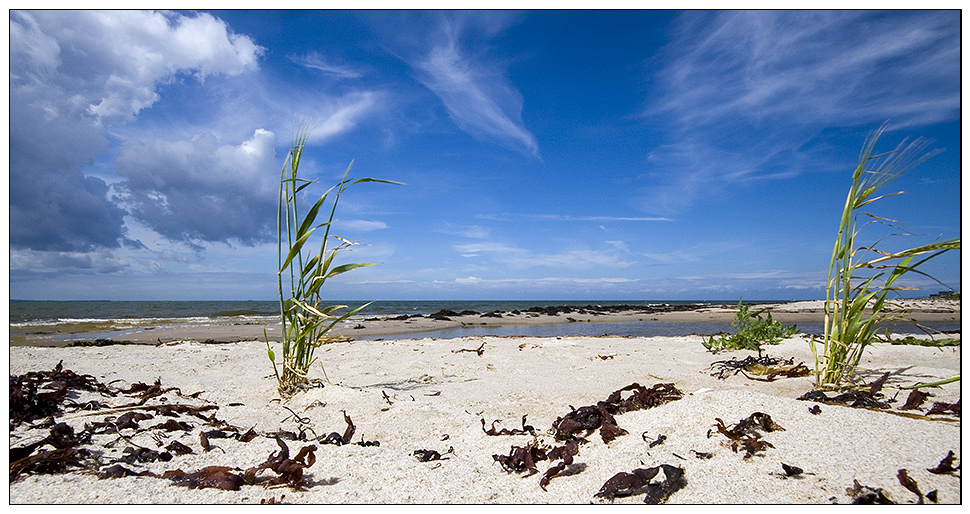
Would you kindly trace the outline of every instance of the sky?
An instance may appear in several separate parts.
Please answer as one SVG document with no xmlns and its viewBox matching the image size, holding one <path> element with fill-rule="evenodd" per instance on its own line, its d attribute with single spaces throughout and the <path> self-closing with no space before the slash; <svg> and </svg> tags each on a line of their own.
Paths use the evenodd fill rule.
<svg viewBox="0 0 970 514">
<path fill-rule="evenodd" d="M 394 180 L 406 185 L 359 183 L 342 195 L 331 233 L 360 243 L 338 254 L 337 261 L 379 263 L 330 279 L 322 290 L 333 299 L 791 300 L 824 298 L 826 275 L 852 173 L 865 138 L 886 123 L 877 151 L 893 150 L 901 141 L 925 138 L 937 154 L 889 186 L 886 192 L 906 191 L 868 206 L 871 214 L 899 221 L 901 228 L 865 225 L 859 242 L 894 250 L 960 235 L 961 24 L 960 11 L 230 11 L 9 11 L 9 286 L 11 299 L 136 300 L 273 300 L 277 294 L 276 218 L 280 170 L 303 119 L 313 127 L 298 172 L 315 183 L 300 197 L 305 208 L 339 179 L 351 164 L 350 176 Z M 960 286 L 960 252 L 950 252 L 926 264 L 925 271 L 943 283 L 915 274 L 906 281 L 917 297 Z"/>
</svg>

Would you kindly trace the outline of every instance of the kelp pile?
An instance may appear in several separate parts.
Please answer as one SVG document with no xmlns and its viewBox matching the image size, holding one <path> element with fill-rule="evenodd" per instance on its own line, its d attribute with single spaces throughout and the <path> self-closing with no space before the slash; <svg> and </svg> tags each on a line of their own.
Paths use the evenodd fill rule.
<svg viewBox="0 0 970 514">
<path fill-rule="evenodd" d="M 723 361 L 717 361 L 711 364 L 710 368 L 712 376 L 722 380 L 740 373 L 748 379 L 767 382 L 771 382 L 779 378 L 793 378 L 807 376 L 812 372 L 802 363 L 795 365 L 793 359 L 786 360 L 763 355 L 758 357 L 748 356 L 743 359 L 734 358 Z"/>
<path fill-rule="evenodd" d="M 617 425 L 614 415 L 658 406 L 682 398 L 682 394 L 673 384 L 659 383 L 649 388 L 633 383 L 612 393 L 607 399 L 596 404 L 577 408 L 570 406 L 571 412 L 557 419 L 553 424 L 556 440 L 577 440 L 583 442 L 594 430 L 599 429 L 602 440 L 607 443 L 628 432 Z M 623 398 L 622 394 L 627 391 L 633 391 L 627 398 Z M 583 437 L 577 434 L 584 432 Z"/>
<path fill-rule="evenodd" d="M 862 485 L 855 479 L 853 486 L 846 489 L 846 493 L 852 500 L 852 504 L 897 504 L 882 488 L 875 488 Z M 907 469 L 899 469 L 896 476 L 897 480 L 903 487 L 917 496 L 916 504 L 925 504 L 927 500 L 934 503 L 939 503 L 938 491 L 934 489 L 923 495 L 916 480 L 909 476 Z M 961 466 L 953 467 L 955 457 L 954 452 L 950 451 L 935 468 L 927 468 L 928 472 L 938 475 L 955 473 Z"/>
<path fill-rule="evenodd" d="M 648 504 L 658 504 L 665 503 L 671 494 L 686 486 L 683 468 L 666 464 L 654 467 L 635 469 L 631 472 L 620 472 L 609 479 L 594 496 L 608 499 L 612 502 L 615 497 L 631 496 L 645 493 L 644 502 Z M 656 483 L 650 482 L 662 470 L 664 474 L 664 479 Z"/>
<path fill-rule="evenodd" d="M 800 400 L 847 406 L 852 407 L 882 410 L 912 417 L 921 417 L 917 414 L 899 413 L 892 411 L 888 411 L 896 398 L 887 398 L 881 390 L 889 378 L 891 373 L 886 372 L 869 384 L 859 388 L 849 389 L 831 396 L 820 390 L 811 391 L 798 398 Z M 961 418 L 961 399 L 953 403 L 935 402 L 925 413 L 922 417 L 927 417 L 935 415 L 950 415 Z M 929 393 L 913 389 L 899 408 L 900 411 L 920 410 L 923 404 L 930 397 Z"/>
<path fill-rule="evenodd" d="M 565 444 L 553 447 L 540 443 L 534 427 L 526 424 L 526 416 L 522 416 L 521 429 L 495 429 L 496 419 L 487 429 L 485 419 L 481 418 L 482 430 L 486 435 L 495 436 L 531 435 L 534 439 L 524 446 L 512 445 L 508 455 L 493 455 L 493 459 L 509 473 L 521 473 L 528 472 L 527 476 L 539 473 L 538 462 L 548 460 L 554 462 L 543 475 L 538 484 L 544 490 L 554 477 L 581 472 L 586 465 L 573 466 L 575 456 L 579 455 L 579 446 L 589 442 L 586 438 L 598 429 L 604 443 L 608 443 L 628 432 L 618 426 L 614 415 L 658 406 L 681 398 L 682 394 L 673 384 L 659 383 L 647 388 L 637 383 L 633 383 L 610 394 L 606 400 L 578 408 L 570 407 L 571 411 L 554 422 L 551 431 L 555 441 L 561 441 Z M 646 493 L 645 502 L 650 503 L 662 503 L 674 492 L 686 484 L 682 469 L 664 464 L 660 467 L 634 470 L 633 475 L 622 472 L 606 483 L 596 496 L 611 499 L 615 497 Z M 661 468 L 667 478 L 657 485 L 650 482 Z M 666 436 L 661 435 L 651 447 L 662 443 Z"/>
<path fill-rule="evenodd" d="M 267 434 L 258 434 L 254 427 L 247 430 L 218 419 L 214 413 L 219 407 L 200 400 L 201 392 L 185 395 L 176 387 L 163 387 L 160 380 L 147 384 L 139 382 L 122 389 L 101 383 L 92 376 L 77 374 L 59 364 L 52 370 L 10 376 L 10 432 L 26 424 L 31 432 L 47 430 L 45 436 L 31 442 L 10 448 L 10 482 L 32 474 L 58 474 L 78 471 L 106 479 L 134 476 L 145 476 L 167 479 L 179 487 L 239 490 L 242 485 L 286 486 L 302 490 L 313 484 L 304 472 L 316 462 L 317 445 L 304 445 L 293 457 L 284 439 L 308 441 L 309 420 L 298 416 L 299 434 L 282 430 Z M 159 473 L 144 469 L 144 465 L 157 462 L 174 462 L 183 455 L 222 450 L 220 439 L 248 443 L 259 437 L 274 439 L 279 448 L 263 462 L 253 466 L 207 466 L 195 471 L 172 469 Z M 321 444 L 350 444 L 356 429 L 350 416 L 343 412 L 347 426 L 342 434 L 335 432 L 312 439 Z M 90 417 L 79 430 L 70 424 L 54 419 L 66 414 L 74 421 Z M 158 449 L 136 443 L 134 439 L 145 440 L 147 435 Z M 379 442 L 361 440 L 357 445 L 378 446 Z M 82 393 L 99 398 L 80 401 Z M 170 402 L 170 396 L 177 396 L 182 401 Z M 189 435 L 198 432 L 195 442 Z M 118 443 L 125 447 L 119 451 Z"/>
<path fill-rule="evenodd" d="M 714 430 L 727 437 L 731 440 L 730 446 L 735 453 L 742 448 L 745 452 L 744 458 L 747 459 L 768 448 L 775 448 L 772 444 L 762 439 L 761 431 L 767 432 L 784 431 L 783 427 L 773 421 L 769 415 L 761 412 L 756 412 L 728 428 L 720 418 L 715 418 L 714 429 L 708 430 L 707 437 L 710 438 Z"/>
</svg>

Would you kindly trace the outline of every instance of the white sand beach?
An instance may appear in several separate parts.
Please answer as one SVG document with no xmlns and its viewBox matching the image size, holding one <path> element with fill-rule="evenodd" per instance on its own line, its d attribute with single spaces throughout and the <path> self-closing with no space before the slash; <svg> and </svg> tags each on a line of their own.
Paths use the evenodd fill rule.
<svg viewBox="0 0 970 514">
<path fill-rule="evenodd" d="M 851 503 L 854 483 L 878 490 L 895 503 L 917 503 L 918 495 L 902 486 L 897 473 L 904 468 L 924 496 L 932 491 L 939 504 L 961 502 L 961 471 L 942 474 L 929 473 L 952 450 L 961 464 L 960 419 L 952 414 L 921 416 L 936 402 L 954 403 L 961 399 L 960 381 L 925 390 L 932 394 L 919 410 L 899 411 L 908 393 L 894 388 L 945 379 L 961 373 L 961 349 L 877 344 L 870 347 L 862 364 L 867 383 L 889 371 L 883 394 L 895 400 L 887 410 L 856 408 L 795 399 L 814 388 L 812 376 L 761 382 L 736 374 L 720 380 L 709 373 L 712 362 L 747 356 L 751 352 L 708 353 L 699 336 L 640 338 L 614 337 L 409 339 L 333 343 L 317 352 L 324 369 L 316 365 L 310 374 L 320 385 L 283 401 L 278 393 L 264 343 L 129 345 L 65 348 L 11 347 L 10 375 L 63 367 L 121 389 L 139 382 L 177 388 L 144 403 L 218 406 L 204 413 L 246 432 L 253 426 L 258 436 L 247 443 L 233 438 L 209 439 L 214 448 L 204 452 L 198 433 L 214 429 L 197 416 L 166 417 L 157 413 L 134 428 L 96 436 L 88 446 L 107 464 L 123 456 L 126 447 L 139 446 L 159 451 L 176 439 L 194 451 L 166 461 L 122 463 L 132 471 L 159 474 L 102 479 L 88 471 L 22 476 L 9 485 L 11 504 L 76 503 L 257 503 L 270 500 L 291 503 L 369 504 L 406 503 L 447 504 L 580 504 L 609 502 L 595 495 L 614 474 L 667 464 L 681 468 L 686 484 L 671 494 L 666 503 L 789 504 Z M 585 437 L 572 461 L 542 489 L 539 481 L 558 460 L 536 461 L 536 474 L 507 472 L 493 455 L 509 456 L 512 446 L 550 448 L 565 444 L 553 439 L 553 422 L 581 406 L 593 405 L 634 382 L 648 388 L 659 383 L 673 384 L 683 397 L 652 408 L 616 414 L 616 425 L 627 432 L 606 444 L 597 430 Z M 159 475 L 177 469 L 190 473 L 208 466 L 226 466 L 239 476 L 280 450 L 273 433 L 282 431 L 305 434 L 307 440 L 284 440 L 292 458 L 303 446 L 315 445 L 315 461 L 304 470 L 305 488 L 243 484 L 236 490 L 185 487 Z M 748 458 L 714 427 L 718 418 L 728 427 L 759 411 L 785 430 L 760 433 L 769 445 Z M 765 349 L 769 355 L 815 366 L 806 336 L 797 336 Z M 70 409 L 55 418 L 79 431 L 108 414 Z M 379 446 L 321 444 L 320 438 L 346 430 L 345 412 L 357 428 L 351 442 L 378 441 Z M 25 423 L 11 430 L 11 449 L 46 437 L 51 428 L 32 429 Z M 86 392 L 72 399 L 80 404 L 96 398 L 103 408 L 130 402 L 132 397 L 103 397 Z M 536 435 L 487 435 L 481 426 L 521 430 L 523 415 Z M 190 424 L 189 430 L 143 430 L 171 419 Z M 441 460 L 418 461 L 415 450 L 434 450 Z M 643 503 L 643 491 L 613 500 L 617 503 Z M 789 477 L 781 464 L 804 470 Z M 268 469 L 258 476 L 274 477 Z"/>
</svg>

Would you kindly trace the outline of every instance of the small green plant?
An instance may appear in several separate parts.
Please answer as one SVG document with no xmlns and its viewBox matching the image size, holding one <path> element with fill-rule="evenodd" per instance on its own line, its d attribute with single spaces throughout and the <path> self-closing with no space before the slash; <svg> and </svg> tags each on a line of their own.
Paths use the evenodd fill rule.
<svg viewBox="0 0 970 514">
<path fill-rule="evenodd" d="M 369 303 L 340 314 L 336 314 L 347 305 L 322 305 L 321 289 L 326 280 L 357 268 L 374 265 L 376 263 L 353 263 L 334 266 L 333 261 L 338 252 L 357 243 L 333 235 L 339 244 L 329 249 L 330 232 L 339 198 L 350 186 L 365 182 L 398 183 L 370 178 L 348 179 L 350 165 L 339 182 L 324 193 L 301 218 L 298 197 L 299 192 L 316 182 L 298 177 L 298 167 L 310 130 L 304 125 L 300 130 L 281 171 L 277 219 L 278 265 L 278 288 L 282 329 L 281 341 L 282 349 L 279 364 L 267 338 L 267 351 L 275 373 L 281 395 L 288 396 L 309 383 L 308 372 L 315 359 L 314 352 L 317 348 L 334 340 L 328 333 L 336 324 L 359 312 Z M 314 255 L 303 253 L 303 249 L 317 228 L 324 228 L 319 251 Z M 317 223 L 316 218 L 332 193 L 329 218 L 325 222 Z"/>
<path fill-rule="evenodd" d="M 829 267 L 824 319 L 823 352 L 819 355 L 814 337 L 809 341 L 815 360 L 815 382 L 819 389 L 837 389 L 854 374 L 866 347 L 876 340 L 877 323 L 902 319 L 902 313 L 885 311 L 888 293 L 912 288 L 899 285 L 896 281 L 911 272 L 929 277 L 918 269 L 925 262 L 948 251 L 960 248 L 960 238 L 936 242 L 892 253 L 875 248 L 882 240 L 868 246 L 858 246 L 856 242 L 858 218 L 863 214 L 870 219 L 869 223 L 883 223 L 894 227 L 898 222 L 860 211 L 864 207 L 882 198 L 896 195 L 902 192 L 877 195 L 881 189 L 913 167 L 921 163 L 934 154 L 924 154 L 926 143 L 920 139 L 908 144 L 904 140 L 893 151 L 873 155 L 876 142 L 884 129 L 884 125 L 866 140 L 847 197 Z"/>
<path fill-rule="evenodd" d="M 913 336 L 907 336 L 901 339 L 893 339 L 890 337 L 886 337 L 885 342 L 894 345 L 910 345 L 932 347 L 938 347 L 961 346 L 961 340 L 953 338 L 927 339 L 917 338 Z"/>
<path fill-rule="evenodd" d="M 737 330 L 737 334 L 723 335 L 716 338 L 712 336 L 709 340 L 702 341 L 703 346 L 709 351 L 716 354 L 722 351 L 737 350 L 746 350 L 757 351 L 760 360 L 762 354 L 762 344 L 777 344 L 782 340 L 793 335 L 798 331 L 796 326 L 787 327 L 781 323 L 772 319 L 771 313 L 764 310 L 751 313 L 749 306 L 745 305 L 739 299 L 738 308 L 732 326 Z M 768 317 L 761 317 L 766 311 Z"/>
</svg>

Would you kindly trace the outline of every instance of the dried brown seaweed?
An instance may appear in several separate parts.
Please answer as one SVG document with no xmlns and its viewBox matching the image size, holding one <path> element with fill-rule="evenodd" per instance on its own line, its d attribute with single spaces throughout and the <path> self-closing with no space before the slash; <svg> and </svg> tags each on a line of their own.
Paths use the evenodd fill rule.
<svg viewBox="0 0 970 514">
<path fill-rule="evenodd" d="M 315 445 L 303 446 L 296 456 L 291 459 L 289 455 L 289 448 L 278 436 L 275 440 L 280 447 L 280 452 L 271 454 L 267 461 L 255 467 L 246 470 L 243 478 L 247 484 L 265 483 L 269 485 L 278 485 L 285 484 L 296 489 L 306 488 L 308 484 L 304 479 L 304 469 L 312 466 L 316 460 L 314 452 L 318 449 Z M 262 471 L 268 469 L 276 473 L 276 477 L 260 479 L 257 475 Z"/>
<path fill-rule="evenodd" d="M 785 429 L 773 421 L 769 415 L 761 412 L 756 412 L 746 418 L 741 420 L 736 424 L 729 428 L 724 423 L 720 418 L 715 418 L 715 429 L 732 440 L 739 440 L 746 435 L 756 435 L 758 429 L 764 430 L 765 432 L 784 431 Z M 708 435 L 708 439 L 712 432 L 710 429 Z"/>
<path fill-rule="evenodd" d="M 454 453 L 454 448 L 450 447 L 448 451 L 446 451 L 444 455 L 434 450 L 422 449 L 416 450 L 412 453 L 419 462 L 427 462 L 441 460 L 445 460 L 450 458 L 446 455 Z"/>
<path fill-rule="evenodd" d="M 68 369 L 63 368 L 62 360 L 50 371 L 34 371 L 21 375 L 9 375 L 9 401 L 10 421 L 13 426 L 62 413 L 61 404 L 72 390 L 79 390 L 97 392 L 114 397 L 115 392 L 108 386 L 100 382 L 90 375 L 80 375 Z"/>
<path fill-rule="evenodd" d="M 530 475 L 538 472 L 536 461 L 547 460 L 547 455 L 544 450 L 533 444 L 529 444 L 524 447 L 512 445 L 510 450 L 509 455 L 493 455 L 493 460 L 500 463 L 507 472 L 512 472 L 521 473 L 527 470 Z"/>
<path fill-rule="evenodd" d="M 761 451 L 774 447 L 769 442 L 762 440 L 759 430 L 767 432 L 784 431 L 785 429 L 773 421 L 769 415 L 761 412 L 755 412 L 747 418 L 741 420 L 735 425 L 727 427 L 721 418 L 716 418 L 714 427 L 717 431 L 732 440 L 731 447 L 736 453 L 740 448 L 745 450 L 745 459 L 749 458 Z M 714 430 L 709 430 L 707 436 L 711 436 Z"/>
<path fill-rule="evenodd" d="M 485 434 L 490 436 L 517 435 L 529 434 L 535 436 L 535 428 L 526 424 L 527 415 L 523 415 L 521 421 L 522 429 L 514 429 L 504 428 L 500 430 L 496 430 L 495 425 L 502 420 L 495 420 L 491 423 L 491 427 L 488 429 L 485 428 L 486 424 L 485 419 L 481 418 L 482 429 Z"/>
<path fill-rule="evenodd" d="M 898 469 L 897 478 L 900 484 L 905 488 L 918 496 L 917 504 L 924 504 L 924 494 L 920 491 L 916 480 L 909 476 L 906 469 Z"/>
<path fill-rule="evenodd" d="M 615 497 L 625 497 L 645 493 L 644 502 L 650 504 L 658 504 L 666 502 L 669 496 L 686 485 L 683 468 L 664 464 L 656 467 L 635 469 L 631 473 L 622 472 L 618 473 L 609 479 L 594 496 L 608 499 L 612 502 Z M 662 469 L 664 473 L 665 479 L 658 483 L 651 483 L 651 481 Z"/>
<path fill-rule="evenodd" d="M 951 449 L 946 456 L 940 462 L 935 468 L 927 469 L 930 473 L 937 474 L 945 474 L 954 472 L 960 469 L 960 466 L 953 467 L 953 463 L 955 459 L 955 454 Z"/>
<path fill-rule="evenodd" d="M 961 399 L 951 405 L 944 402 L 934 402 L 933 406 L 925 415 L 942 414 L 949 412 L 959 417 L 961 414 Z"/>
<path fill-rule="evenodd" d="M 318 438 L 318 442 L 322 444 L 329 444 L 338 445 L 350 444 L 353 436 L 356 430 L 356 427 L 353 423 L 349 415 L 344 411 L 340 411 L 343 413 L 344 419 L 347 424 L 347 427 L 342 435 L 336 432 L 331 432 L 328 436 Z"/>
<path fill-rule="evenodd" d="M 915 410 L 920 408 L 929 395 L 930 394 L 915 389 L 910 392 L 904 405 L 899 408 L 901 410 Z"/>
<path fill-rule="evenodd" d="M 578 454 L 578 444 L 574 441 L 568 441 L 565 445 L 554 448 L 547 453 L 547 457 L 551 460 L 561 459 L 559 462 L 550 467 L 540 480 L 539 485 L 545 491 L 547 486 L 553 477 L 557 475 L 569 466 L 573 464 L 573 457 Z"/>
<path fill-rule="evenodd" d="M 682 394 L 673 384 L 659 383 L 649 388 L 634 383 L 611 393 L 607 399 L 596 404 L 577 408 L 570 407 L 572 411 L 556 420 L 553 424 L 556 440 L 583 439 L 599 428 L 603 442 L 607 443 L 628 432 L 619 427 L 613 415 L 626 412 L 650 408 L 682 398 Z M 625 391 L 633 391 L 627 398 L 622 398 Z M 584 432 L 582 436 L 577 434 Z"/>
<path fill-rule="evenodd" d="M 785 473 L 785 476 L 790 477 L 796 477 L 801 475 L 804 471 L 803 469 L 796 466 L 789 465 L 783 462 L 782 461 L 781 465 Z"/>
<path fill-rule="evenodd" d="M 225 466 L 207 466 L 195 472 L 190 473 L 186 473 L 179 469 L 164 472 L 162 477 L 170 479 L 176 485 L 188 487 L 191 489 L 198 488 L 213 488 L 225 490 L 239 490 L 245 481 L 243 476 L 233 472 L 239 469 Z"/>
<path fill-rule="evenodd" d="M 662 482 L 648 484 L 644 502 L 648 504 L 661 504 L 666 502 L 673 493 L 686 486 L 686 480 L 684 477 L 684 469 L 676 466 L 664 464 L 661 466 L 664 472 L 665 478 Z"/>
<path fill-rule="evenodd" d="M 747 435 L 738 441 L 734 441 L 731 443 L 731 447 L 734 452 L 738 452 L 739 448 L 745 450 L 744 458 L 747 459 L 768 448 L 775 448 L 772 444 L 762 439 L 759 433 L 752 435 Z"/>
<path fill-rule="evenodd" d="M 48 436 L 38 441 L 23 447 L 10 448 L 10 478 L 13 482 L 19 475 L 32 473 L 53 474 L 66 472 L 73 467 L 85 468 L 90 466 L 88 461 L 93 455 L 85 449 L 78 449 L 80 445 L 90 442 L 92 433 L 86 431 L 76 434 L 71 426 L 65 423 L 58 423 L 51 428 Z M 53 446 L 55 450 L 42 452 L 35 455 L 34 451 L 46 445 Z M 63 458 L 63 462 L 57 461 Z"/>
<path fill-rule="evenodd" d="M 156 476 L 148 471 L 136 472 L 119 464 L 115 464 L 100 471 L 97 475 L 99 479 L 120 478 L 130 476 Z"/>
<path fill-rule="evenodd" d="M 200 432 L 200 444 L 203 450 L 207 452 L 211 450 L 214 447 L 210 443 L 207 436 L 206 436 L 205 432 Z"/>
<path fill-rule="evenodd" d="M 168 452 L 159 452 L 148 448 L 140 447 L 126 447 L 118 461 L 133 464 L 136 462 L 147 463 L 154 462 L 158 460 L 165 461 L 170 461 L 174 456 Z"/>
<path fill-rule="evenodd" d="M 807 376 L 812 372 L 802 363 L 795 365 L 793 359 L 784 360 L 763 355 L 759 357 L 749 356 L 741 360 L 734 358 L 724 361 L 713 362 L 710 367 L 711 375 L 722 380 L 733 374 L 741 374 L 751 380 L 767 382 L 772 382 L 779 378 L 794 378 Z"/>
<path fill-rule="evenodd" d="M 186 422 L 177 421 L 173 419 L 169 419 L 164 423 L 160 423 L 148 428 L 151 430 L 155 430 L 176 431 L 174 430 L 189 431 L 195 428 L 190 424 Z"/>
<path fill-rule="evenodd" d="M 484 341 L 479 348 L 475 349 L 465 349 L 453 350 L 453 353 L 457 353 L 466 352 L 475 353 L 479 356 L 482 356 L 484 352 L 484 348 L 486 344 Z"/>
<path fill-rule="evenodd" d="M 22 475 L 31 474 L 60 474 L 68 472 L 73 468 L 88 469 L 92 467 L 90 460 L 95 459 L 94 466 L 98 465 L 95 456 L 85 449 L 70 447 L 36 453 L 10 463 L 10 477 L 11 483 Z"/>
<path fill-rule="evenodd" d="M 713 453 L 705 452 L 699 452 L 693 449 L 690 451 L 694 453 L 696 458 L 701 459 L 711 459 L 714 455 Z"/>
<path fill-rule="evenodd" d="M 119 430 L 128 428 L 137 430 L 139 427 L 138 422 L 141 421 L 151 419 L 154 417 L 149 414 L 135 411 L 131 411 L 125 413 L 118 417 L 114 423 L 115 427 Z"/>
<path fill-rule="evenodd" d="M 885 409 L 889 408 L 889 404 L 878 399 L 881 394 L 874 395 L 867 391 L 850 390 L 830 398 L 826 393 L 819 391 L 811 391 L 798 398 L 798 400 L 811 401 L 832 404 L 839 404 L 859 408 L 859 407 L 866 408 Z"/>
<path fill-rule="evenodd" d="M 243 443 L 249 442 L 256 438 L 258 435 L 255 430 L 255 427 L 251 427 L 246 433 L 242 434 L 237 434 L 237 439 L 241 442 L 245 442 Z"/>
<path fill-rule="evenodd" d="M 176 455 L 181 455 L 194 453 L 192 448 L 176 440 L 172 440 L 165 448 L 169 451 Z"/>
<path fill-rule="evenodd" d="M 853 499 L 852 504 L 896 504 L 885 494 L 881 488 L 873 488 L 861 485 L 858 480 L 854 480 L 854 486 L 846 489 L 846 493 Z"/>
<path fill-rule="evenodd" d="M 881 389 L 890 376 L 890 372 L 886 372 L 870 384 L 869 395 L 874 397 Z"/>
</svg>

